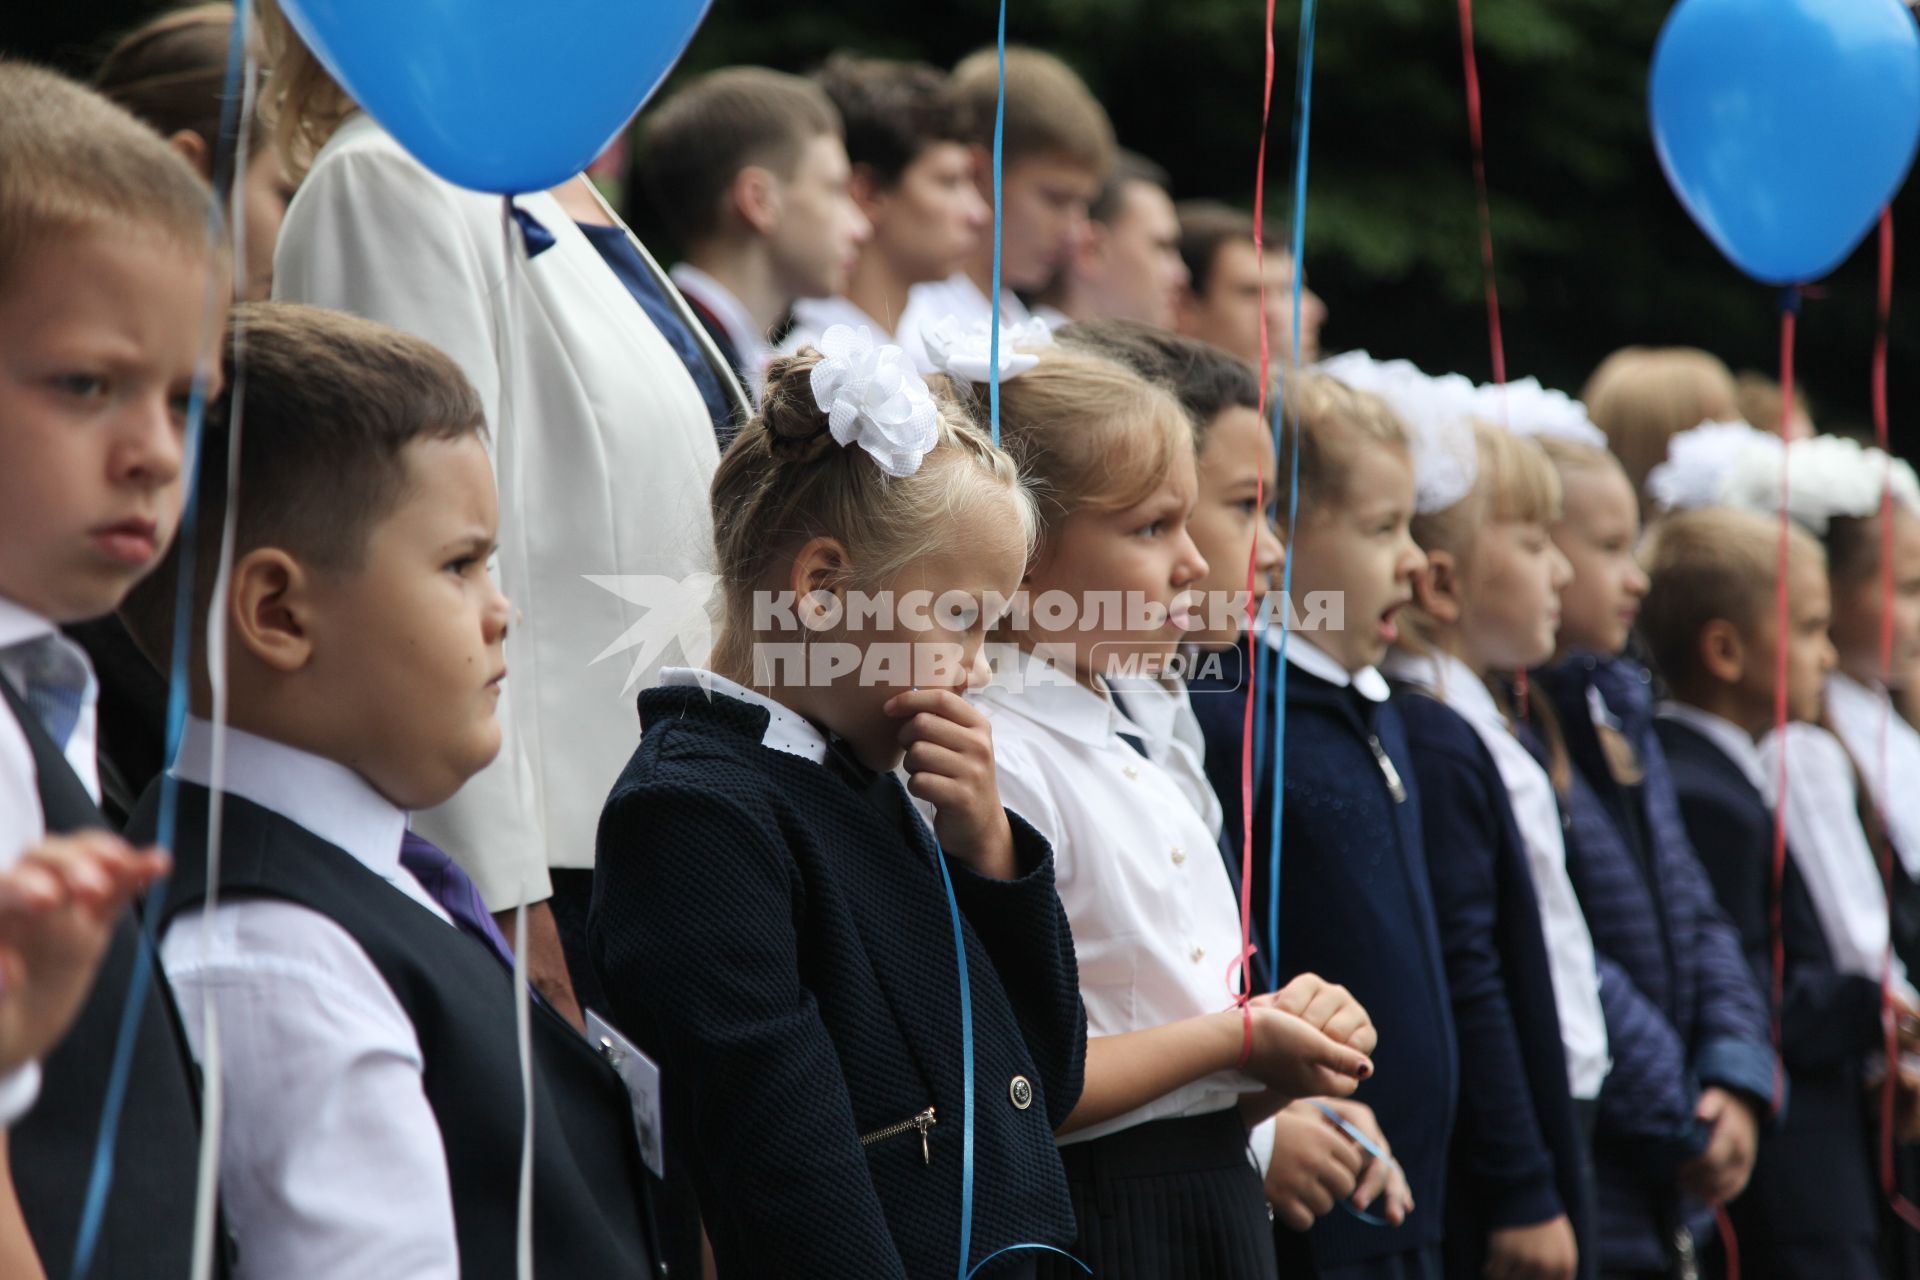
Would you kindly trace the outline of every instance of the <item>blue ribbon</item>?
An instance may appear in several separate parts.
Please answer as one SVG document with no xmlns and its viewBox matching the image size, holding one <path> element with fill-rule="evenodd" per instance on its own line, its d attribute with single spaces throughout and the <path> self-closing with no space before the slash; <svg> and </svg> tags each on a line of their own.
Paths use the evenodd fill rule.
<svg viewBox="0 0 1920 1280">
<path fill-rule="evenodd" d="M 1006 72 L 1006 0 L 1000 0 L 997 31 L 998 77 L 996 109 L 992 153 L 993 203 L 993 250 L 990 337 L 990 370 L 989 387 L 991 440 L 997 448 L 1001 441 L 1000 364 L 1003 215 L 1003 150 Z"/>
<path fill-rule="evenodd" d="M 1372 1158 L 1383 1163 L 1392 1164 L 1394 1160 L 1376 1144 L 1361 1130 L 1323 1101 L 1315 1100 L 1313 1104 L 1330 1122 Z M 1391 1228 L 1395 1225 L 1382 1217 L 1354 1207 L 1349 1200 L 1342 1199 L 1341 1206 L 1353 1217 L 1369 1225 Z"/>
<path fill-rule="evenodd" d="M 133 1053 L 156 958 L 156 931 L 167 882 L 150 886 L 141 911 L 141 934 L 114 1043 L 107 1087 L 71 1263 L 71 1280 L 85 1280 L 93 1264 L 113 1183 L 118 1131 L 130 1082 Z M 198 461 L 212 360 L 204 357 L 195 368 L 185 423 L 186 493 L 177 540 L 179 560 L 166 721 L 166 758 L 170 763 L 177 754 L 187 715 L 189 653 L 192 635 L 195 530 L 198 512 Z M 231 190 L 240 136 L 241 82 L 246 68 L 251 6 L 243 2 L 236 5 L 225 66 L 219 139 L 215 148 L 216 167 L 209 201 L 207 231 L 210 257 L 218 252 L 224 230 L 221 194 Z M 178 783 L 171 773 L 162 773 L 156 844 L 169 849 L 174 845 Z M 209 273 L 206 315 L 216 314 L 219 273 Z"/>
<path fill-rule="evenodd" d="M 555 235 L 531 213 L 515 204 L 513 196 L 504 196 L 504 201 L 508 212 L 520 228 L 528 260 L 532 260 L 556 244 Z"/>
</svg>

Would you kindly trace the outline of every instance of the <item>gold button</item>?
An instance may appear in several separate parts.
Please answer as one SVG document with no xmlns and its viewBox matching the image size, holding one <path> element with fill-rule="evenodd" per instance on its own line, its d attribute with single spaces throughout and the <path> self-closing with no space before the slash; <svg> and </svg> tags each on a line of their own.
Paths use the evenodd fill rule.
<svg viewBox="0 0 1920 1280">
<path fill-rule="evenodd" d="M 1130 780 L 1135 780 L 1138 776 L 1138 770 L 1136 766 L 1129 764 L 1124 766 L 1122 771 L 1124 776 Z"/>
<path fill-rule="evenodd" d="M 1182 848 L 1178 846 L 1174 846 L 1171 850 L 1171 859 L 1174 865 L 1179 866 L 1184 865 L 1187 856 Z"/>
<path fill-rule="evenodd" d="M 1030 1081 L 1023 1075 L 1016 1075 L 1011 1080 L 1009 1086 L 1009 1094 L 1013 1107 L 1022 1111 L 1029 1109 L 1033 1101 L 1033 1090 Z"/>
</svg>

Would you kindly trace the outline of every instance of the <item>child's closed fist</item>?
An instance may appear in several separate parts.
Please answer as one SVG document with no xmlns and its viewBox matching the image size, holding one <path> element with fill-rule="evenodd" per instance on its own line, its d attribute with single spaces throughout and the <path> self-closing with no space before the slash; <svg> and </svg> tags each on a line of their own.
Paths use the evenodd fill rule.
<svg viewBox="0 0 1920 1280">
<path fill-rule="evenodd" d="M 59 1040 L 84 1001 L 118 915 L 129 899 L 167 871 L 167 856 L 157 850 L 137 851 L 113 834 L 97 831 L 48 838 L 0 874 L 0 1073 L 44 1056 Z"/>
<path fill-rule="evenodd" d="M 1372 1071 L 1372 1064 L 1364 1053 L 1333 1038 L 1301 1018 L 1267 1003 L 1255 1003 L 1249 1007 L 1252 1025 L 1252 1050 L 1244 1070 L 1267 1088 L 1287 1098 L 1348 1096 Z"/>
<path fill-rule="evenodd" d="M 1341 1200 L 1356 1193 L 1366 1160 L 1365 1154 L 1310 1102 L 1296 1101 L 1276 1114 L 1271 1162 L 1265 1181 L 1265 1194 L 1277 1218 L 1293 1231 L 1306 1231 Z"/>
<path fill-rule="evenodd" d="M 1017 872 L 1010 825 L 998 795 L 990 723 L 982 711 L 950 689 L 924 689 L 896 695 L 885 704 L 886 713 L 903 722 L 896 739 L 905 750 L 904 766 L 909 775 L 908 792 L 935 807 L 934 831 L 945 851 L 964 861 L 981 875 L 1010 880 Z"/>
<path fill-rule="evenodd" d="M 1255 997 L 1254 1004 L 1266 1004 L 1299 1017 L 1337 1042 L 1348 1045 L 1363 1054 L 1370 1054 L 1377 1046 L 1377 1033 L 1366 1011 L 1347 989 L 1312 974 L 1301 974 L 1277 992 Z"/>
</svg>

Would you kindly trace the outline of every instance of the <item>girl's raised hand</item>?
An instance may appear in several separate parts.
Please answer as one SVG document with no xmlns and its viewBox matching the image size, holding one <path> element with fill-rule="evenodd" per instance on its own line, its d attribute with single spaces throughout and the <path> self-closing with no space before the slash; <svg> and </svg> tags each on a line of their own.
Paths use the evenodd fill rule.
<svg viewBox="0 0 1920 1280">
<path fill-rule="evenodd" d="M 905 750 L 904 766 L 909 775 L 908 792 L 935 807 L 934 829 L 943 849 L 986 877 L 1012 880 L 1017 874 L 1011 828 L 998 795 L 989 720 L 979 708 L 949 689 L 920 689 L 894 696 L 884 706 L 887 714 L 903 722 L 896 739 Z"/>
<path fill-rule="evenodd" d="M 1322 1031 L 1333 1040 L 1351 1047 L 1363 1054 L 1370 1054 L 1377 1046 L 1377 1033 L 1366 1011 L 1347 989 L 1312 974 L 1301 974 L 1277 992 L 1253 997 L 1254 1005 L 1265 1004 L 1296 1016 Z"/>
</svg>

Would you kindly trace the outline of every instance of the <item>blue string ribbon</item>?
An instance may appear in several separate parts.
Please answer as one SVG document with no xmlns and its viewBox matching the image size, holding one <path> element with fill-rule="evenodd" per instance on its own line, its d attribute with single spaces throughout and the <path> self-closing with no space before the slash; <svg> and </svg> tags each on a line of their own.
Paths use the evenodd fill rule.
<svg viewBox="0 0 1920 1280">
<path fill-rule="evenodd" d="M 1293 256 L 1291 284 L 1292 320 L 1292 368 L 1300 364 L 1304 240 L 1313 63 L 1317 0 L 1303 0 L 1300 23 L 1296 112 L 1294 128 L 1295 162 L 1290 244 Z M 1278 609 L 1279 649 L 1272 657 L 1273 742 L 1268 761 L 1271 773 L 1270 877 L 1267 910 L 1267 944 L 1278 956 L 1282 829 L 1286 683 L 1293 556 L 1287 555 L 1282 572 L 1282 608 Z M 1299 422 L 1293 423 L 1295 442 L 1290 461 L 1287 541 L 1291 544 L 1299 505 Z M 1276 451 L 1283 445 L 1285 395 L 1275 395 L 1273 427 Z M 1275 989 L 1284 978 L 1277 963 L 1271 966 Z"/>
<path fill-rule="evenodd" d="M 1330 1122 L 1374 1160 L 1387 1164 L 1394 1163 L 1393 1159 L 1364 1133 L 1324 1101 L 1315 1100 L 1313 1104 Z M 1393 1224 L 1383 1217 L 1354 1207 L 1350 1201 L 1343 1199 L 1341 1205 L 1349 1215 L 1369 1225 L 1392 1228 Z"/>
<path fill-rule="evenodd" d="M 85 1280 L 93 1264 L 113 1183 L 117 1137 L 131 1075 L 133 1053 L 156 959 L 158 917 L 167 892 L 165 880 L 152 884 L 142 905 L 139 941 L 120 1018 L 70 1271 L 71 1280 Z M 199 506 L 198 463 L 212 359 L 202 358 L 193 374 L 185 425 L 186 494 L 177 540 L 179 561 L 166 719 L 166 758 L 170 763 L 177 753 L 188 712 L 188 672 L 192 635 L 195 530 Z M 225 66 L 220 130 L 207 221 L 209 265 L 214 261 L 223 237 L 222 194 L 230 189 L 240 127 L 241 83 L 245 68 L 251 6 L 243 1 L 236 6 Z M 178 785 L 170 773 L 162 773 L 156 844 L 170 850 L 174 842 Z M 225 280 L 210 268 L 204 314 L 209 319 L 220 314 L 218 291 Z"/>
<path fill-rule="evenodd" d="M 997 33 L 998 73 L 997 98 L 992 150 L 993 212 L 993 249 L 990 336 L 990 370 L 989 387 L 991 440 L 997 448 L 1001 441 L 1000 366 L 1003 211 L 1003 150 L 1006 80 L 1006 0 L 1000 0 Z"/>
</svg>

